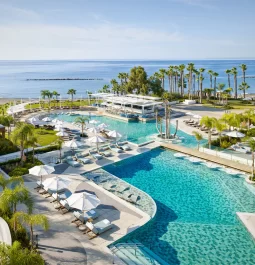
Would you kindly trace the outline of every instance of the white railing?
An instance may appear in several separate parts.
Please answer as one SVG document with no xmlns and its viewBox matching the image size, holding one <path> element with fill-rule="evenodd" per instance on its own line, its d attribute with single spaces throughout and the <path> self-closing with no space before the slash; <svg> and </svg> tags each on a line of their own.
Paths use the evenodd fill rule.
<svg viewBox="0 0 255 265">
<path fill-rule="evenodd" d="M 212 150 L 207 148 L 201 147 L 199 149 L 200 152 L 206 153 L 204 154 L 214 155 L 214 156 L 226 159 L 243 164 L 247 165 L 252 166 L 252 160 L 248 158 L 244 158 L 234 154 L 229 154 L 221 152 L 223 151 Z"/>
</svg>

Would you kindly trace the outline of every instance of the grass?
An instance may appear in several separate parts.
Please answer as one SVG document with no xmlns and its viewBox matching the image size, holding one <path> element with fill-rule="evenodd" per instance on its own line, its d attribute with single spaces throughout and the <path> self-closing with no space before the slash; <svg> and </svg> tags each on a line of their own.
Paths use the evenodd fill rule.
<svg viewBox="0 0 255 265">
<path fill-rule="evenodd" d="M 228 105 L 232 108 L 230 109 L 255 109 L 255 105 L 252 104 L 255 103 L 255 102 L 251 101 L 250 102 L 252 103 L 246 102 L 242 101 L 244 100 L 234 99 L 229 99 L 228 101 Z M 203 106 L 209 107 L 213 107 L 222 109 L 226 109 L 223 106 L 219 105 L 217 105 L 219 101 L 220 100 L 210 100 L 210 102 L 204 99 L 202 102 L 203 104 Z M 211 102 L 213 103 L 210 103 Z"/>
<path fill-rule="evenodd" d="M 38 140 L 38 144 L 42 146 L 45 146 L 50 144 L 56 141 L 58 137 L 56 135 L 56 131 L 41 129 L 35 129 L 35 134 Z"/>
</svg>

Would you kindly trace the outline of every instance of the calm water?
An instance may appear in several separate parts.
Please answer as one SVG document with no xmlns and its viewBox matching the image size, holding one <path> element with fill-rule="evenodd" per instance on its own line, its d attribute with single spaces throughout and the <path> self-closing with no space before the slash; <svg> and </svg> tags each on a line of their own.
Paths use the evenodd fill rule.
<svg viewBox="0 0 255 265">
<path fill-rule="evenodd" d="M 255 243 L 245 228 L 236 217 L 236 212 L 255 212 L 255 196 L 244 185 L 244 179 L 240 177 L 233 177 L 221 171 L 214 171 L 203 165 L 195 165 L 187 160 L 176 159 L 173 152 L 160 149 L 156 149 L 150 152 L 104 167 L 104 169 L 141 189 L 151 195 L 157 204 L 158 209 L 155 218 L 145 226 L 132 233 L 122 240 L 126 242 L 131 239 L 136 239 L 146 245 L 172 265 L 180 264 L 191 265 L 199 264 L 228 265 L 253 265 L 255 258 Z"/>
<path fill-rule="evenodd" d="M 112 130 L 116 130 L 122 134 L 123 140 L 127 140 L 136 143 L 142 143 L 153 139 L 153 138 L 157 133 L 155 122 L 148 123 L 136 122 L 126 122 L 119 120 L 110 118 L 103 116 L 92 116 L 92 119 L 98 120 L 98 126 L 100 123 L 104 123 L 110 126 L 106 129 Z M 178 129 L 177 135 L 184 138 L 183 142 L 182 144 L 188 147 L 196 147 L 197 143 L 194 136 L 186 134 L 186 133 Z M 53 115 L 53 117 L 69 122 L 73 122 L 77 116 L 59 115 Z M 175 133 L 175 126 L 171 124 L 171 133 Z"/>
<path fill-rule="evenodd" d="M 40 90 L 47 89 L 52 91 L 56 90 L 60 93 L 62 97 L 67 97 L 66 92 L 71 88 L 77 89 L 77 97 L 86 97 L 86 91 L 95 92 L 102 88 L 104 84 L 108 84 L 112 78 L 117 78 L 118 72 L 129 72 L 132 67 L 140 65 L 144 67 L 148 74 L 151 75 L 160 68 L 168 68 L 169 65 L 178 65 L 182 63 L 186 64 L 191 61 L 0 61 L 0 96 L 5 97 L 37 98 L 40 94 Z M 227 78 L 224 71 L 233 67 L 237 67 L 244 62 L 248 66 L 247 76 L 255 76 L 255 60 L 245 60 L 241 61 L 235 60 L 204 60 L 202 61 L 193 61 L 196 68 L 201 68 L 210 69 L 219 73 L 218 82 L 227 84 Z M 47 78 L 101 78 L 104 80 L 96 81 L 25 81 L 30 78 L 34 79 Z M 251 87 L 249 91 L 255 92 L 255 79 L 246 79 Z M 206 73 L 204 83 L 204 87 L 209 87 L 209 78 Z M 240 77 L 242 70 L 238 69 Z M 239 77 L 238 81 L 240 84 L 241 80 Z"/>
</svg>

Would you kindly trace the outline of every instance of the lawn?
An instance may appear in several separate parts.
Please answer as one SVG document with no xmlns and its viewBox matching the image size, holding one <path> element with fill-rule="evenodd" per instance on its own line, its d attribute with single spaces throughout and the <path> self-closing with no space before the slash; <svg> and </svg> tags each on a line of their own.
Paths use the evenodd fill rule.
<svg viewBox="0 0 255 265">
<path fill-rule="evenodd" d="M 41 129 L 35 129 L 35 134 L 38 139 L 38 144 L 42 146 L 48 145 L 56 141 L 57 140 L 56 131 Z"/>
<path fill-rule="evenodd" d="M 255 105 L 252 104 L 255 104 L 255 101 L 246 102 L 242 100 L 239 100 L 231 99 L 229 100 L 228 101 L 228 105 L 233 109 L 255 109 Z M 209 103 L 207 100 L 203 100 L 202 102 L 204 106 L 210 107 L 214 107 L 217 108 L 224 109 L 224 107 L 220 105 L 217 105 L 219 101 L 217 100 L 211 100 L 209 101 L 213 103 Z"/>
</svg>

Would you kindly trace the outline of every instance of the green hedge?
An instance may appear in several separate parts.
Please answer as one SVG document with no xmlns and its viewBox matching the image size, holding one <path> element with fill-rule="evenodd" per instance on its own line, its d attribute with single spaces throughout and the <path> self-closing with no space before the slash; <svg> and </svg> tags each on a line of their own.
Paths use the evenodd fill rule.
<svg viewBox="0 0 255 265">
<path fill-rule="evenodd" d="M 15 152 L 19 150 L 11 141 L 5 138 L 1 138 L 0 136 L 0 155 L 3 155 Z"/>
</svg>

